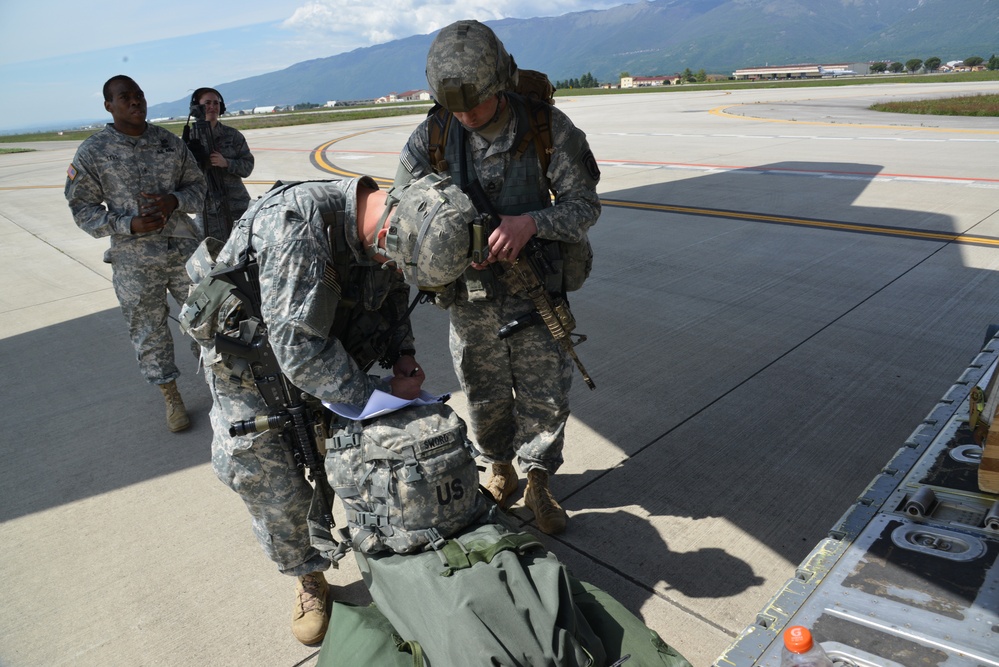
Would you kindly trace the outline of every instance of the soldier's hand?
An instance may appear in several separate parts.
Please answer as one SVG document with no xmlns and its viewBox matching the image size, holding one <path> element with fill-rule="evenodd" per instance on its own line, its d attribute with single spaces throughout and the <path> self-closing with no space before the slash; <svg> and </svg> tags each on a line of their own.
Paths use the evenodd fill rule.
<svg viewBox="0 0 999 667">
<path fill-rule="evenodd" d="M 392 395 L 406 399 L 413 399 L 419 396 L 422 388 L 422 384 L 426 377 L 424 372 L 412 355 L 401 355 L 393 367 L 394 376 L 390 382 Z"/>
<path fill-rule="evenodd" d="M 171 194 L 164 195 L 145 193 L 140 193 L 140 215 L 132 218 L 131 225 L 131 233 L 146 233 L 159 231 L 165 226 L 170 216 L 178 206 L 178 201 L 175 195 Z"/>
<path fill-rule="evenodd" d="M 171 194 L 161 195 L 161 194 L 139 193 L 142 200 L 140 203 L 140 216 L 160 216 L 165 222 L 176 209 L 179 203 L 175 195 Z"/>
<path fill-rule="evenodd" d="M 524 214 L 514 216 L 500 215 L 501 223 L 489 236 L 489 254 L 486 262 L 479 264 L 472 264 L 475 269 L 483 269 L 486 265 L 501 261 L 510 263 L 514 262 L 527 242 L 537 233 L 537 225 L 534 219 L 529 215 Z"/>
<path fill-rule="evenodd" d="M 395 376 L 390 380 L 391 394 L 402 399 L 411 400 L 419 397 L 421 392 L 424 375 L 421 374 L 413 377 L 403 377 Z"/>
<path fill-rule="evenodd" d="M 413 355 L 406 354 L 399 357 L 393 366 L 393 374 L 397 377 L 413 377 L 420 376 L 425 377 L 421 368 Z"/>
<path fill-rule="evenodd" d="M 211 153 L 210 158 L 210 162 L 212 166 L 222 168 L 227 168 L 229 163 L 226 158 L 216 151 Z"/>
<path fill-rule="evenodd" d="M 147 215 L 133 216 L 130 226 L 131 233 L 136 234 L 156 232 L 160 231 L 165 225 L 165 221 L 159 214 L 154 215 Z"/>
</svg>

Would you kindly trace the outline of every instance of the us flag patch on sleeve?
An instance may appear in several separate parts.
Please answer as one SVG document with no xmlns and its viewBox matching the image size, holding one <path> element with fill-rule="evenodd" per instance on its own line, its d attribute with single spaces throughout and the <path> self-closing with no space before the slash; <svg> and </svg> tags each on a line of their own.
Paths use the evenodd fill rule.
<svg viewBox="0 0 999 667">
<path fill-rule="evenodd" d="M 78 172 L 74 165 L 71 163 L 67 170 L 67 175 L 70 181 L 74 180 Z"/>
</svg>

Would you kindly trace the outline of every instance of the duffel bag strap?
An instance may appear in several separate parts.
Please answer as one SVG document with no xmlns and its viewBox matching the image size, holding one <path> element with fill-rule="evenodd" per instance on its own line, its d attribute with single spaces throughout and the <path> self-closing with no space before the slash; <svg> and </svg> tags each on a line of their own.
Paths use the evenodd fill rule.
<svg viewBox="0 0 999 667">
<path fill-rule="evenodd" d="M 472 540 L 466 546 L 456 539 L 447 540 L 443 547 L 438 551 L 447 568 L 442 572 L 442 576 L 449 576 L 456 571 L 468 568 L 479 562 L 490 563 L 497 553 L 508 550 L 522 553 L 537 548 L 543 548 L 543 544 L 530 534 L 521 532 L 504 535 L 494 542 L 488 542 L 484 540 Z"/>
</svg>

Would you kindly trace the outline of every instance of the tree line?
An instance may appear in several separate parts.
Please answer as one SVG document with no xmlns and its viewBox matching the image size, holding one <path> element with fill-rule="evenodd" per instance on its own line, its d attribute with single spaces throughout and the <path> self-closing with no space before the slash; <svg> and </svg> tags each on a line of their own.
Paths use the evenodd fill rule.
<svg viewBox="0 0 999 667">
<path fill-rule="evenodd" d="M 587 88 L 595 88 L 600 87 L 601 83 L 590 73 L 588 72 L 578 79 L 574 78 L 565 80 L 555 81 L 553 85 L 558 89 Z"/>
<path fill-rule="evenodd" d="M 870 72 L 875 73 L 882 73 L 886 72 L 899 73 L 906 71 L 914 73 L 922 69 L 927 72 L 937 71 L 943 62 L 940 57 L 932 57 L 925 60 L 915 58 L 907 60 L 904 64 L 900 62 L 878 62 L 870 64 Z M 986 62 L 984 58 L 977 56 L 973 56 L 963 59 L 962 64 L 968 67 L 974 67 Z M 999 70 L 999 56 L 993 54 L 986 63 L 987 70 Z"/>
</svg>

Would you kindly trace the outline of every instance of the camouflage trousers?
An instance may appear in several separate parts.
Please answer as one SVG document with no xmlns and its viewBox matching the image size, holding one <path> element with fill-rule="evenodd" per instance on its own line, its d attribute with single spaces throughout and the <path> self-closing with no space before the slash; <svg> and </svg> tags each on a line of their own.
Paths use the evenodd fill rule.
<svg viewBox="0 0 999 667">
<path fill-rule="evenodd" d="M 207 367 L 204 372 L 214 401 L 210 414 L 214 435 L 212 445 L 212 467 L 217 477 L 241 496 L 251 516 L 253 532 L 262 549 L 284 574 L 298 576 L 330 568 L 330 562 L 311 546 L 307 518 L 313 491 L 277 432 L 270 431 L 238 437 L 229 435 L 229 427 L 234 421 L 250 419 L 259 414 L 266 414 L 268 409 L 258 391 L 230 381 L 226 375 L 218 375 Z"/>
<path fill-rule="evenodd" d="M 503 340 L 496 335 L 500 327 L 535 310 L 531 301 L 504 294 L 490 301 L 472 301 L 459 297 L 450 307 L 450 347 L 456 373 L 468 400 L 471 426 L 477 446 L 489 461 L 512 461 L 516 456 L 523 472 L 540 467 L 554 474 L 563 462 L 564 428 L 569 415 L 568 393 L 571 387 L 573 365 L 571 359 L 553 339 L 543 324 L 529 326 Z"/>
<path fill-rule="evenodd" d="M 189 293 L 191 281 L 186 272 L 185 263 L 198 246 L 198 240 L 154 235 L 128 237 L 112 236 L 109 252 L 113 270 L 113 286 L 127 324 L 130 338 L 135 349 L 141 373 L 151 384 L 165 384 L 177 378 L 180 372 L 175 362 L 173 340 L 168 323 L 169 307 L 167 299 L 169 293 L 178 304 L 183 304 Z"/>
</svg>

